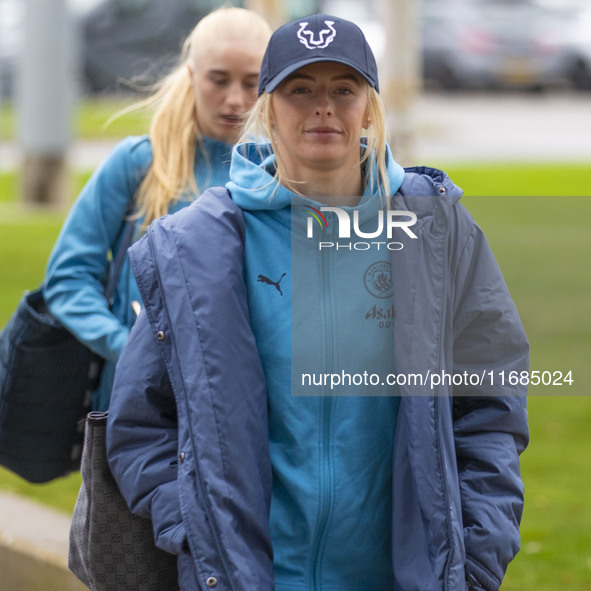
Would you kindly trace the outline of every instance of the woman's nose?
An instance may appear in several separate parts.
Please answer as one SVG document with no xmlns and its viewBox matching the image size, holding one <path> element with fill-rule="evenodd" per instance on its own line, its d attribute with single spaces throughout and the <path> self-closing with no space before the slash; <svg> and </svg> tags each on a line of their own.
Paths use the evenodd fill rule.
<svg viewBox="0 0 591 591">
<path fill-rule="evenodd" d="M 332 100 L 327 92 L 318 93 L 317 99 L 315 107 L 315 111 L 317 115 L 332 115 L 333 109 Z"/>
<path fill-rule="evenodd" d="M 226 101 L 229 105 L 235 108 L 245 108 L 247 100 L 246 92 L 243 88 L 241 84 L 237 82 L 238 83 L 231 84 L 228 90 Z"/>
</svg>

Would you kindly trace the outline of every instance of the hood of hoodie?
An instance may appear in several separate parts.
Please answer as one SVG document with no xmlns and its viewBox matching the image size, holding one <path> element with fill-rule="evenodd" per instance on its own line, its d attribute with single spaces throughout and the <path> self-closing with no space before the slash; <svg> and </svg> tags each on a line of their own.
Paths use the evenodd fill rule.
<svg viewBox="0 0 591 591">
<path fill-rule="evenodd" d="M 257 143 L 253 142 L 238 145 L 233 149 L 230 173 L 230 182 L 226 185 L 230 191 L 235 202 L 244 210 L 270 210 L 279 211 L 294 205 L 324 205 L 321 201 L 314 200 L 294 193 L 278 183 L 274 176 L 276 160 L 270 143 Z M 396 193 L 404 181 L 405 173 L 403 167 L 394 160 L 388 145 L 386 154 L 387 162 L 387 170 L 391 194 Z M 378 187 L 374 184 L 365 186 L 364 198 L 377 195 Z"/>
</svg>

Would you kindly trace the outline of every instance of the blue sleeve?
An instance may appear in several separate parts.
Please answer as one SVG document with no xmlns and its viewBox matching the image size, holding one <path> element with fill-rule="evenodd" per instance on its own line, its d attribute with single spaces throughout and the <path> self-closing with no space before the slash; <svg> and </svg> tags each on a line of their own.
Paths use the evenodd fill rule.
<svg viewBox="0 0 591 591">
<path fill-rule="evenodd" d="M 107 447 L 109 464 L 114 477 L 131 511 L 143 517 L 152 519 L 156 545 L 169 553 L 180 554 L 183 550 L 186 540 L 185 528 L 182 521 L 177 480 L 178 424 L 174 395 L 153 333 L 150 328 L 147 314 L 142 311 L 131 331 L 129 341 L 122 354 L 117 368 L 107 423 Z"/>
<path fill-rule="evenodd" d="M 110 254 L 121 230 L 128 205 L 140 182 L 152 157 L 147 139 L 127 138 L 118 145 L 94 173 L 79 195 L 66 220 L 49 259 L 44 286 L 44 294 L 50 312 L 83 343 L 107 360 L 116 361 L 128 337 L 129 329 L 110 311 L 104 296 L 104 283 Z"/>
<path fill-rule="evenodd" d="M 455 270 L 454 371 L 471 373 L 492 372 L 497 380 L 487 387 L 471 386 L 454 389 L 454 435 L 458 462 L 468 577 L 473 589 L 498 589 L 508 565 L 518 551 L 520 543 L 519 527 L 524 504 L 524 489 L 520 473 L 519 456 L 528 443 L 526 400 L 527 386 L 519 385 L 501 387 L 498 382 L 499 372 L 523 371 L 529 369 L 529 347 L 520 319 L 501 272 L 481 230 L 473 223 Z"/>
</svg>

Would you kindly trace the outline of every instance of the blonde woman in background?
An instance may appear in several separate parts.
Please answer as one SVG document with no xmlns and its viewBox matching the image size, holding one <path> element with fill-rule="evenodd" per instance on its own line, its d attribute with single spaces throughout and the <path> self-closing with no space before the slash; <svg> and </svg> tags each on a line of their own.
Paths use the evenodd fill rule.
<svg viewBox="0 0 591 591">
<path fill-rule="evenodd" d="M 82 342 L 106 360 L 99 387 L 94 396 L 93 409 L 102 411 L 108 408 L 115 366 L 136 316 L 133 307 L 142 300 L 127 259 L 122 269 L 111 310 L 102 292 L 110 256 L 116 249 L 130 201 L 134 198 L 139 227 L 146 227 L 156 218 L 185 207 L 210 186 L 225 184 L 228 180 L 232 144 L 238 139 L 245 114 L 256 100 L 259 68 L 271 30 L 266 21 L 252 11 L 233 7 L 225 7 L 214 11 L 200 21 L 185 41 L 179 65 L 163 80 L 154 94 L 138 105 L 155 108 L 148 136 L 126 138 L 117 145 L 84 187 L 65 222 L 49 260 L 44 293 L 49 311 Z"/>
</svg>

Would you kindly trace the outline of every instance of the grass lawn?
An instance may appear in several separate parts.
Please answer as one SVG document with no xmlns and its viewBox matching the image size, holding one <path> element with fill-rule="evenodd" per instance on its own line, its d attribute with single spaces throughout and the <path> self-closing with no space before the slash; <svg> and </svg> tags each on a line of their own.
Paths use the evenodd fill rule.
<svg viewBox="0 0 591 591">
<path fill-rule="evenodd" d="M 532 370 L 572 372 L 573 385 L 531 387 L 529 403 L 531 443 L 521 459 L 527 500 L 522 526 L 522 550 L 510 567 L 502 589 L 506 591 L 589 591 L 591 587 L 591 504 L 588 491 L 591 487 L 591 397 L 587 396 L 591 380 L 591 197 L 591 172 L 588 167 L 545 166 L 446 167 L 452 177 L 468 193 L 462 200 L 486 233 L 519 310 L 530 341 Z M 0 327 L 8 319 L 24 289 L 35 287 L 41 280 L 46 259 L 60 227 L 62 214 L 24 212 L 9 202 L 0 206 Z M 64 511 L 71 511 L 79 486 L 79 476 L 75 475 L 47 485 L 30 485 L 0 470 L 0 487 L 32 496 Z M 0 187 L 12 182 L 9 174 L 0 177 Z M 75 182 L 79 186 L 86 176 L 80 174 Z"/>
<path fill-rule="evenodd" d="M 129 135 L 147 133 L 149 126 L 150 114 L 145 111 L 139 110 L 124 114 L 109 121 L 113 116 L 132 104 L 135 100 L 130 96 L 121 96 L 88 98 L 78 103 L 72 117 L 72 130 L 76 137 L 87 139 L 96 139 L 119 138 Z M 15 138 L 16 118 L 15 110 L 11 102 L 4 101 L 0 108 L 0 131 L 3 138 Z M 136 95 L 138 101 L 141 95 Z"/>
<path fill-rule="evenodd" d="M 522 551 L 510 566 L 502 590 L 515 591 L 526 589 L 583 591 L 591 589 L 591 504 L 588 493 L 591 477 L 588 467 L 591 463 L 591 399 L 590 395 L 591 370 L 591 197 L 468 197 L 463 200 L 487 235 L 515 300 L 530 341 L 532 370 L 572 372 L 573 385 L 530 387 L 529 407 L 531 444 L 522 457 L 522 467 L 526 490 L 526 506 L 522 524 Z M 563 184 L 562 195 L 583 194 L 582 185 Z M 579 179 L 582 177 L 555 170 L 563 178 Z M 521 176 L 520 180 L 527 186 L 527 180 Z M 553 168 L 545 172 L 550 178 Z"/>
</svg>

